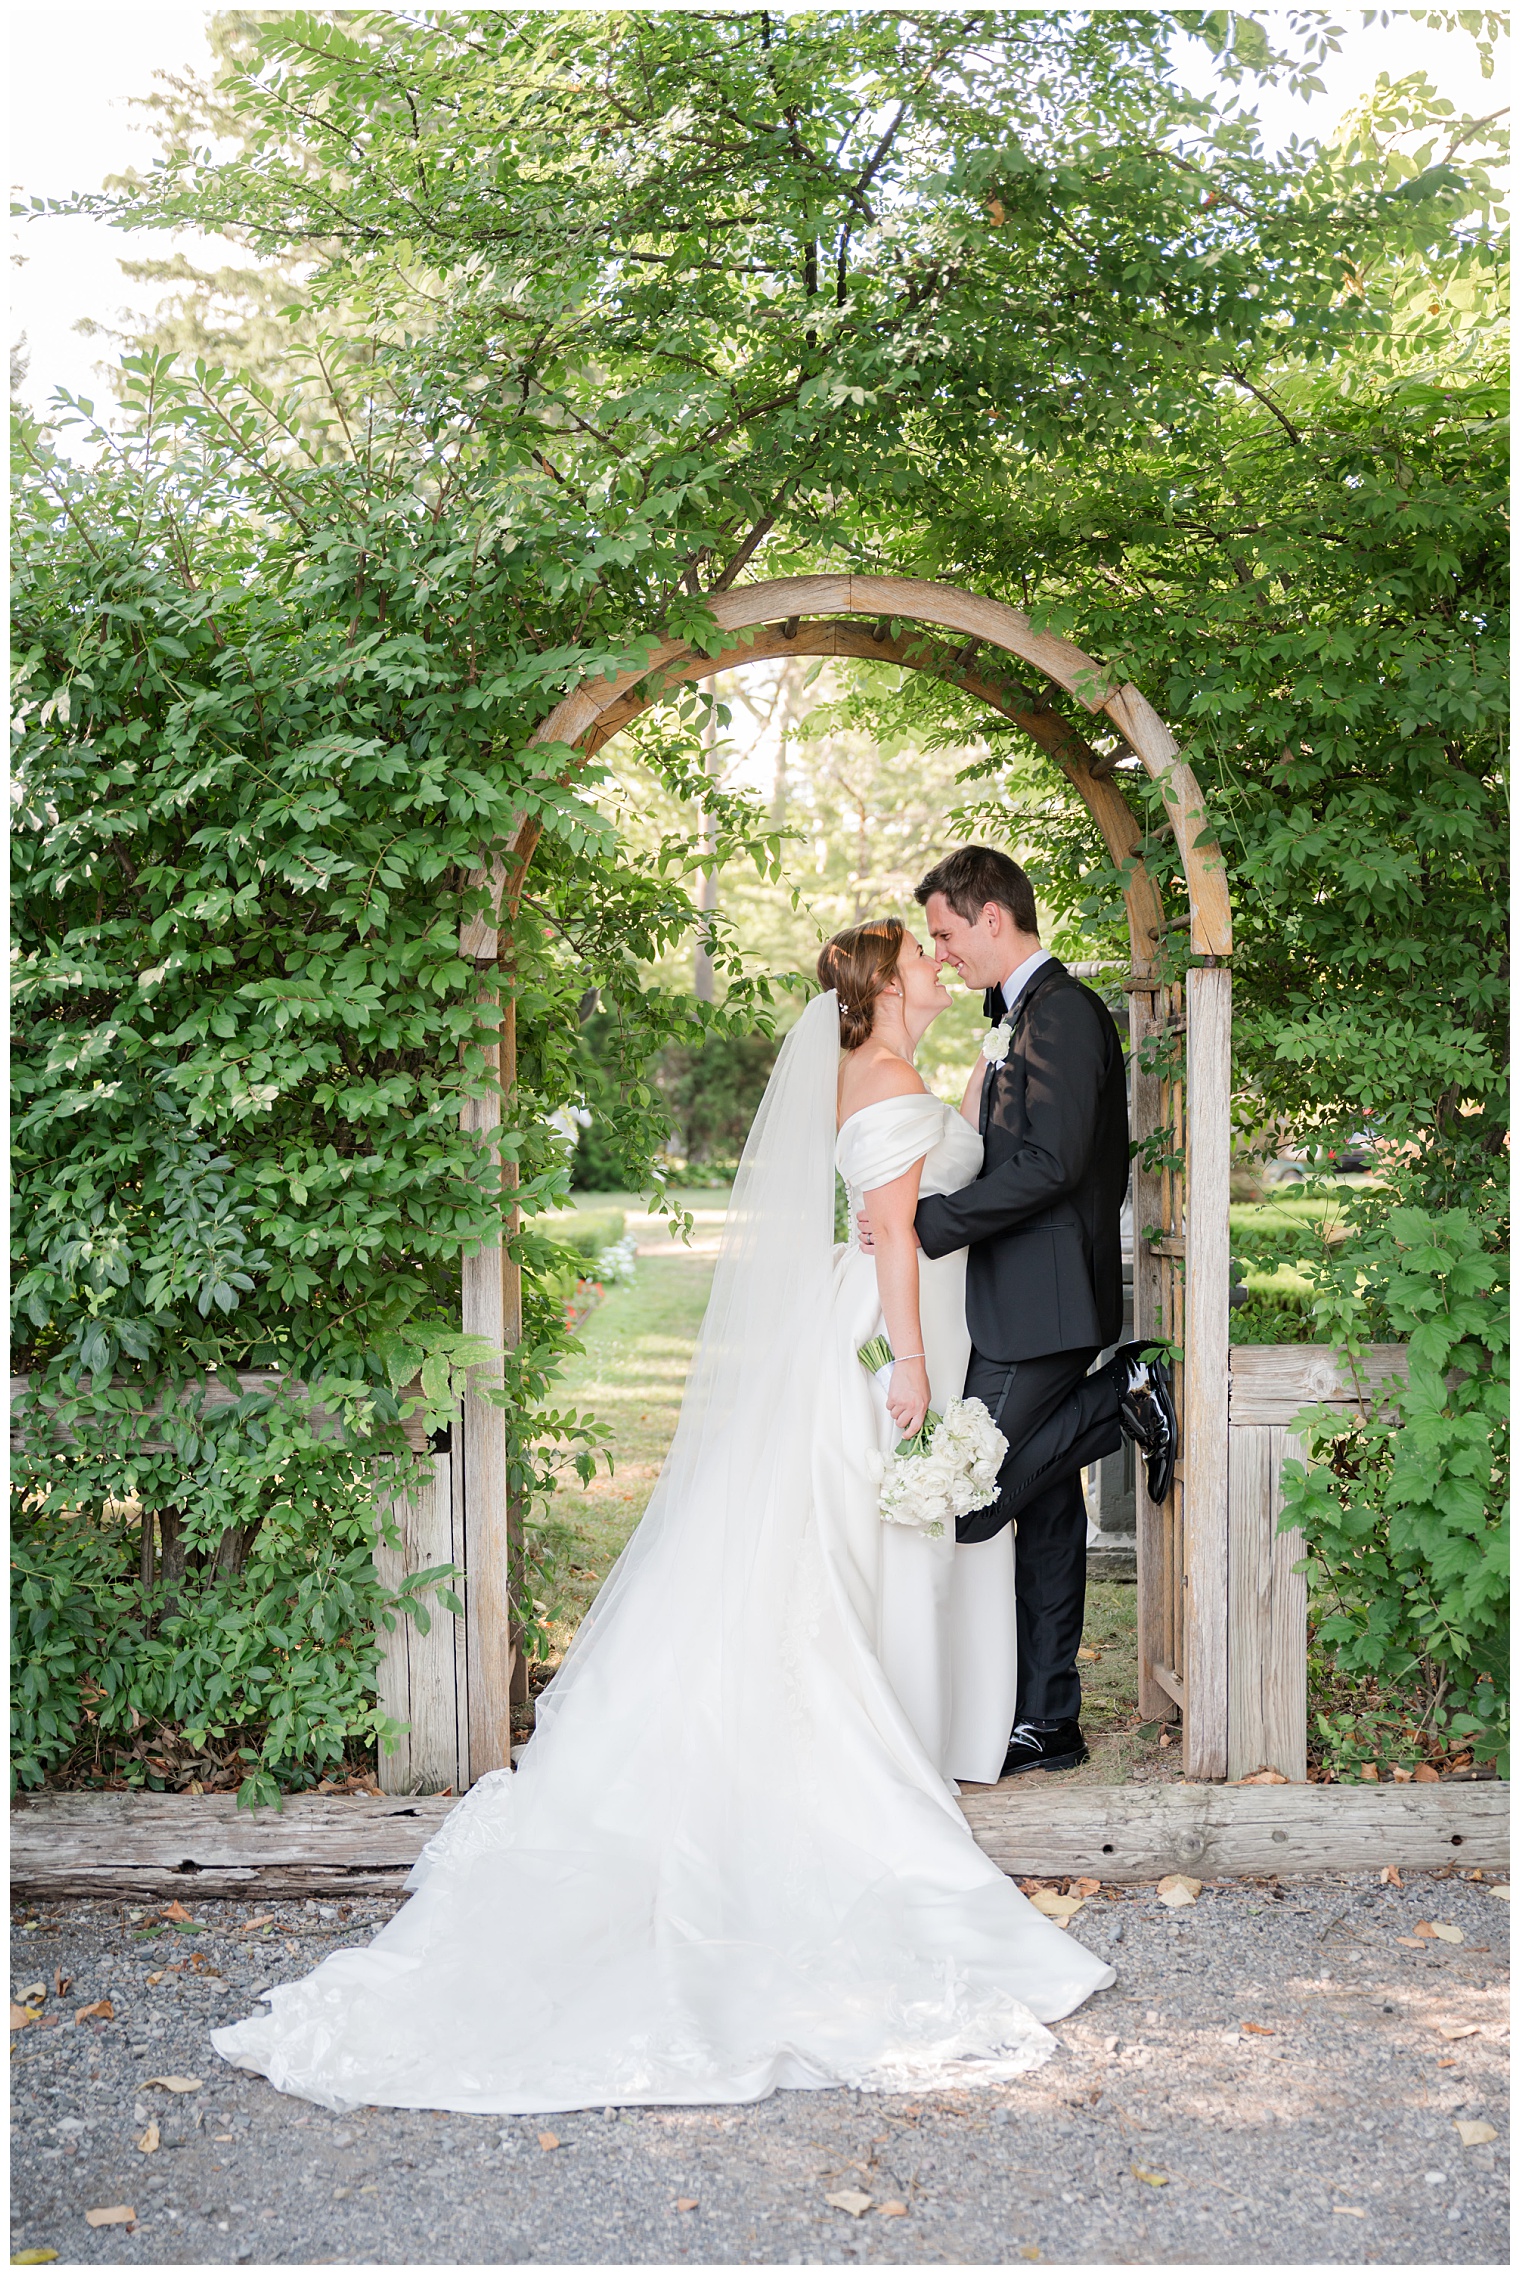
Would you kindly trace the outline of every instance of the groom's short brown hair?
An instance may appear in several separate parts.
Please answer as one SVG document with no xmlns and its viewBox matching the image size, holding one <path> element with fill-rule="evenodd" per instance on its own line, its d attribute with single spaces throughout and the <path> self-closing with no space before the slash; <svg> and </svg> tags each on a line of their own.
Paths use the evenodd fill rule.
<svg viewBox="0 0 1520 2275">
<path fill-rule="evenodd" d="M 975 924 L 988 901 L 1006 908 L 1020 931 L 1038 937 L 1038 919 L 1033 891 L 1026 873 L 1009 856 L 991 847 L 972 845 L 959 848 L 936 864 L 917 885 L 915 898 L 923 906 L 933 894 L 940 894 L 964 921 Z"/>
</svg>

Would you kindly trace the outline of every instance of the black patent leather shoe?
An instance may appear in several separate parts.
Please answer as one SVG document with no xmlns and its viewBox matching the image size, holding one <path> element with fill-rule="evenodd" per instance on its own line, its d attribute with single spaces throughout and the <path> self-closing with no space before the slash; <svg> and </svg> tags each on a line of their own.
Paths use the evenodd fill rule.
<svg viewBox="0 0 1520 2275">
<path fill-rule="evenodd" d="M 1178 1424 L 1170 1386 L 1170 1369 L 1163 1361 L 1131 1359 L 1123 1371 L 1119 1384 L 1119 1417 L 1121 1428 L 1137 1445 L 1146 1459 L 1146 1491 L 1153 1504 L 1163 1505 L 1171 1493 L 1178 1450 Z"/>
<path fill-rule="evenodd" d="M 1000 1776 L 1006 1778 L 1037 1769 L 1057 1771 L 1078 1766 L 1089 1759 L 1089 1749 L 1077 1720 L 1068 1720 L 1053 1726 L 1041 1728 L 1029 1723 L 1015 1725 Z"/>
</svg>

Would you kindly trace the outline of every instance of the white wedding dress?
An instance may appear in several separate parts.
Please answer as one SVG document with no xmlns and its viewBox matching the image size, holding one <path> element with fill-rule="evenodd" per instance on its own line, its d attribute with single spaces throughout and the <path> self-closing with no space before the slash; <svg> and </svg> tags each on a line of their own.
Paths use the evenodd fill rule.
<svg viewBox="0 0 1520 2275">
<path fill-rule="evenodd" d="M 270 2011 L 211 2034 L 218 2052 L 289 2092 L 337 2110 L 366 2104 L 493 2112 L 549 2112 L 593 2105 L 742 2103 L 784 2087 L 906 2090 L 1007 2079 L 1049 2058 L 1053 2022 L 1114 1980 L 1113 1970 L 1041 1914 L 975 1845 L 945 1778 L 990 1764 L 1013 1670 L 989 1662 L 958 1680 L 960 1637 L 972 1658 L 1012 1615 L 1011 1548 L 981 1562 L 997 1585 L 957 1592 L 958 1548 L 895 1535 L 874 1517 L 867 1456 L 887 1425 L 854 1348 L 880 1325 L 870 1259 L 832 1246 L 838 1019 L 833 995 L 814 1000 L 787 1038 L 744 1153 L 677 1433 L 646 1515 L 603 1587 L 538 1708 L 537 1729 L 517 1771 L 486 1775 L 455 1809 L 411 1875 L 412 1899 L 367 1947 L 336 1952 L 306 1978 L 268 1992 Z M 917 1098 L 855 1116 L 838 1138 L 838 1160 L 858 1190 L 925 1158 L 924 1188 L 952 1189 L 976 1172 L 978 1141 L 947 1106 Z M 925 1343 L 936 1400 L 958 1394 L 966 1344 L 955 1258 L 924 1270 Z"/>
<path fill-rule="evenodd" d="M 899 1436 L 886 1411 L 884 1392 L 854 1360 L 861 1345 L 884 1331 L 873 1261 L 853 1237 L 836 1255 L 830 1379 L 839 1392 L 833 1421 L 815 1432 L 815 1505 L 828 1513 L 832 1560 L 884 1674 L 930 1760 L 950 1779 L 995 1784 L 1000 1774 L 1016 1709 L 1017 1653 L 1012 1526 L 985 1542 L 966 1546 L 879 1521 L 868 1450 L 889 1455 Z M 920 1194 L 952 1192 L 971 1182 L 981 1167 L 983 1141 L 954 1108 L 930 1094 L 889 1099 L 853 1114 L 838 1133 L 835 1162 L 848 1189 L 850 1226 L 864 1194 L 895 1179 L 921 1160 Z M 934 1259 L 919 1255 L 920 1317 L 934 1409 L 961 1395 L 971 1349 L 965 1310 L 965 1250 Z"/>
</svg>

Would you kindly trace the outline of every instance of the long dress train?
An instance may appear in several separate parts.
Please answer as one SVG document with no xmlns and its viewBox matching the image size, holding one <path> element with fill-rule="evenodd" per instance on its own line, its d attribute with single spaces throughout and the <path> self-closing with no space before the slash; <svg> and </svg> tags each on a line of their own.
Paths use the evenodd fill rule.
<svg viewBox="0 0 1520 2275">
<path fill-rule="evenodd" d="M 744 1154 L 677 1434 L 649 1507 L 539 1705 L 538 1727 L 517 1771 L 484 1776 L 453 1812 L 411 1875 L 412 1899 L 366 1948 L 335 1952 L 308 1977 L 269 1992 L 270 2012 L 211 2034 L 225 2058 L 334 2110 L 369 2104 L 499 2112 L 755 2100 L 780 2087 L 900 2090 L 1009 2078 L 1049 2058 L 1052 2022 L 1113 1981 L 1113 1970 L 1035 1910 L 973 1842 L 943 1772 L 883 1670 L 858 1495 L 831 1484 L 840 1448 L 861 1465 L 876 1419 L 837 1286 L 857 1292 L 861 1271 L 832 1250 L 838 1007 L 831 994 L 813 1002 L 787 1038 Z"/>
</svg>

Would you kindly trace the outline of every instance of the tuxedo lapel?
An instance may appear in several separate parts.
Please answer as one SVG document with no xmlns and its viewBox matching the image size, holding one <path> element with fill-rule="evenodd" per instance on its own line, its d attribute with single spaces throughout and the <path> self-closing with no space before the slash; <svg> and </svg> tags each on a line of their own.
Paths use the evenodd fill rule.
<svg viewBox="0 0 1520 2275">
<path fill-rule="evenodd" d="M 1002 1070 L 1000 1065 L 988 1062 L 981 1090 L 978 1121 L 979 1133 L 985 1141 L 989 1119 L 994 1086 Z"/>
<path fill-rule="evenodd" d="M 1021 993 L 1011 1018 L 1005 1022 L 1010 1030 L 1010 1049 L 1000 1064 L 990 1064 L 982 1085 L 978 1120 L 979 1132 L 985 1141 L 994 1095 L 994 1086 L 1004 1074 L 1018 1047 L 1031 1005 L 1044 990 L 1057 979 L 1066 976 L 1066 967 L 1058 959 L 1051 959 Z M 987 990 L 987 1001 L 1001 1000 L 1001 990 Z M 984 1159 L 983 1174 L 987 1166 Z"/>
</svg>

